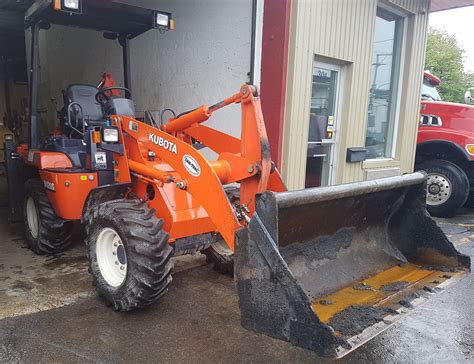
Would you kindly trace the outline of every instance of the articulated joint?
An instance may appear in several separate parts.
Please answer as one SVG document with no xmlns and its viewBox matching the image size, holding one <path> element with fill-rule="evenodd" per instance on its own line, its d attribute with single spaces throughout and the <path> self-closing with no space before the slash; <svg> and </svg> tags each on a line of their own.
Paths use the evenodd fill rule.
<svg viewBox="0 0 474 364">
<path fill-rule="evenodd" d="M 258 88 L 256 86 L 247 84 L 244 84 L 241 88 L 241 93 L 244 98 L 251 94 L 252 96 L 257 97 L 259 96 Z"/>
</svg>

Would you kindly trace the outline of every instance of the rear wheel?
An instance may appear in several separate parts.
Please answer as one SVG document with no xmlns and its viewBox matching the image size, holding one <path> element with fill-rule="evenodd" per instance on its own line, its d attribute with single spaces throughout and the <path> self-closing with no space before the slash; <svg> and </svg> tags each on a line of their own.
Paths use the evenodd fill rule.
<svg viewBox="0 0 474 364">
<path fill-rule="evenodd" d="M 467 200 L 470 187 L 468 177 L 462 169 L 453 163 L 443 160 L 432 160 L 424 163 L 417 167 L 418 170 L 425 170 L 428 175 L 427 188 L 427 209 L 431 215 L 441 217 L 449 217 L 454 215 L 460 207 L 462 207 Z"/>
<path fill-rule="evenodd" d="M 223 274 L 227 274 L 233 276 L 234 272 L 234 255 L 232 251 L 228 246 L 224 239 L 219 235 L 219 239 L 215 242 L 208 248 L 202 251 L 206 258 L 207 263 L 213 264 L 214 270 L 218 272 Z M 240 205 L 240 187 L 236 185 L 230 185 L 225 187 L 225 191 L 230 203 L 236 206 Z"/>
<path fill-rule="evenodd" d="M 72 242 L 71 238 L 73 229 L 73 222 L 61 219 L 56 214 L 50 203 L 42 183 L 40 179 L 30 179 L 25 184 L 24 211 L 24 220 L 27 244 L 30 249 L 38 254 L 56 254 L 62 252 L 68 248 Z"/>
<path fill-rule="evenodd" d="M 90 269 L 98 294 L 102 297 L 118 311 L 128 311 L 152 304 L 165 294 L 172 280 L 171 273 L 173 265 L 171 260 L 172 249 L 168 244 L 168 234 L 162 230 L 163 221 L 156 217 L 155 210 L 149 209 L 146 203 L 138 200 L 116 200 L 103 203 L 93 209 L 86 227 L 87 234 L 86 241 Z"/>
<path fill-rule="evenodd" d="M 206 255 L 206 261 L 213 264 L 214 269 L 219 272 L 224 274 L 228 274 L 233 276 L 234 270 L 234 255 L 232 251 L 224 240 L 221 239 L 214 243 L 208 248 L 201 252 Z"/>
</svg>

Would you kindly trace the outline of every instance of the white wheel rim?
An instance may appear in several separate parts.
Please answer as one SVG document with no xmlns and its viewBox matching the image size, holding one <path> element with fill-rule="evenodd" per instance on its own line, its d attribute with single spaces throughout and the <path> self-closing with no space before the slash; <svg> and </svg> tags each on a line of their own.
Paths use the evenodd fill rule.
<svg viewBox="0 0 474 364">
<path fill-rule="evenodd" d="M 452 185 L 449 179 L 445 176 L 441 174 L 429 174 L 427 184 L 427 204 L 433 206 L 440 205 L 444 203 L 450 198 L 452 191 Z"/>
<path fill-rule="evenodd" d="M 27 201 L 26 211 L 27 217 L 27 222 L 29 230 L 33 238 L 36 239 L 38 236 L 39 229 L 39 225 L 37 211 L 35 203 L 32 197 L 29 197 Z"/>
<path fill-rule="evenodd" d="M 97 237 L 96 244 L 96 253 L 98 265 L 102 276 L 108 284 L 114 287 L 119 287 L 125 280 L 127 272 L 127 259 L 125 249 L 118 233 L 113 228 L 103 228 Z"/>
<path fill-rule="evenodd" d="M 212 248 L 220 255 L 225 256 L 229 256 L 233 255 L 233 254 L 232 250 L 228 247 L 227 243 L 223 240 L 220 240 L 215 243 L 212 244 Z"/>
</svg>

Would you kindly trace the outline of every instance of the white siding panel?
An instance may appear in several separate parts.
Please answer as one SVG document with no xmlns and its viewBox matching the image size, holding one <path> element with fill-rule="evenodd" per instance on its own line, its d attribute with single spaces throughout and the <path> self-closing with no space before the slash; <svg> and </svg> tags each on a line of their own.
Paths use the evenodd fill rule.
<svg viewBox="0 0 474 364">
<path fill-rule="evenodd" d="M 304 188 L 306 161 L 306 144 L 308 133 L 311 96 L 312 62 L 317 57 L 343 65 L 345 75 L 344 88 L 341 92 L 343 99 L 343 104 L 340 121 L 336 183 L 364 180 L 364 163 L 345 163 L 346 148 L 364 146 L 367 120 L 367 112 L 372 60 L 372 44 L 378 0 L 296 0 L 292 6 L 292 23 L 290 29 L 290 48 L 285 118 L 282 173 L 289 189 Z M 416 138 L 417 118 L 426 39 L 428 0 L 384 0 L 383 2 L 393 7 L 407 16 L 407 36 L 402 83 L 403 91 L 401 101 L 399 126 L 396 147 L 395 160 L 372 163 L 370 168 L 400 167 L 402 173 L 412 171 Z"/>
</svg>

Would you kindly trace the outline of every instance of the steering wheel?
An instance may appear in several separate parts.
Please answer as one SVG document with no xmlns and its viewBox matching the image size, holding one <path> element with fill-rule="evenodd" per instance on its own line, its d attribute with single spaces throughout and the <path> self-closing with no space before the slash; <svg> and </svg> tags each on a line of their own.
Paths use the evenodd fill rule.
<svg viewBox="0 0 474 364">
<path fill-rule="evenodd" d="M 129 89 L 125 88 L 126 87 L 112 86 L 114 87 L 109 87 L 101 89 L 99 89 L 95 97 L 96 100 L 99 104 L 104 105 L 106 104 L 108 100 L 109 100 L 114 96 L 110 96 L 112 90 L 119 90 L 124 92 L 125 94 L 125 98 L 129 98 L 131 97 L 131 93 Z"/>
</svg>

